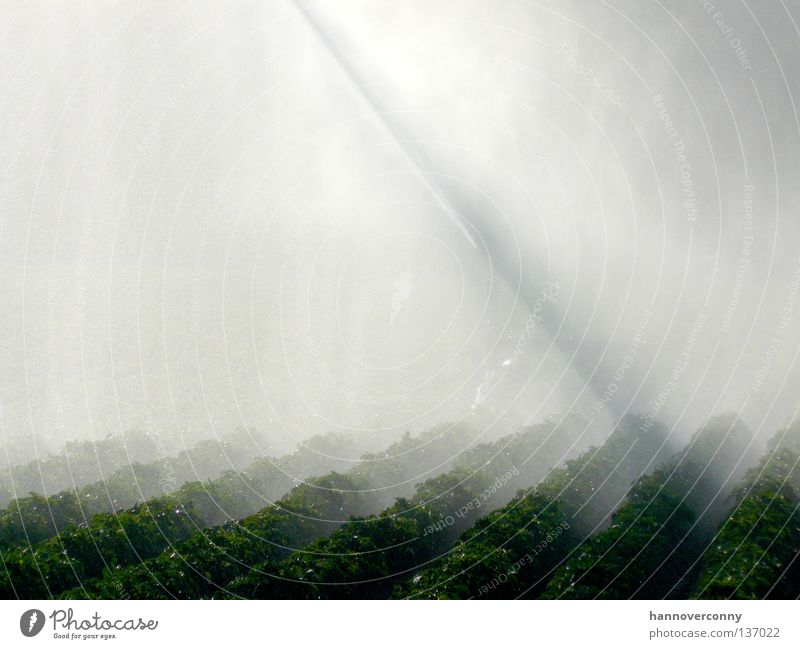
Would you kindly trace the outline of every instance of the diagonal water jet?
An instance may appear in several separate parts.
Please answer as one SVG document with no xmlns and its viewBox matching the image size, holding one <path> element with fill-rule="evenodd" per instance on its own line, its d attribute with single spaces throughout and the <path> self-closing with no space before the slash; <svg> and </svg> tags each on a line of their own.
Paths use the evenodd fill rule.
<svg viewBox="0 0 800 649">
<path fill-rule="evenodd" d="M 445 212 L 461 233 L 469 242 L 473 248 L 477 248 L 477 244 L 465 226 L 463 217 L 452 207 L 451 203 L 439 188 L 435 186 L 424 170 L 419 158 L 418 152 L 413 148 L 407 137 L 404 137 L 397 125 L 390 122 L 373 97 L 367 91 L 364 84 L 357 73 L 345 58 L 341 55 L 333 42 L 317 20 L 301 0 L 294 0 L 293 4 L 301 15 L 306 23 L 323 44 L 351 84 L 357 89 L 359 95 L 368 106 L 383 129 L 390 135 L 392 140 L 421 179 L 439 207 Z"/>
<path fill-rule="evenodd" d="M 412 139 L 404 134 L 400 126 L 391 121 L 358 72 L 340 52 L 336 44 L 320 22 L 302 0 L 293 0 L 292 3 L 306 24 L 317 37 L 362 100 L 369 108 L 377 122 L 392 139 L 408 162 L 419 175 L 430 194 L 473 247 L 478 248 L 466 225 L 477 232 L 487 249 L 499 251 L 494 263 L 504 281 L 520 294 L 525 304 L 530 308 L 537 298 L 538 290 L 530 277 L 525 277 L 502 252 L 504 248 L 497 234 L 489 228 L 481 227 L 479 219 L 469 220 L 463 216 L 470 211 L 469 206 L 458 206 L 458 197 L 450 196 L 425 172 L 424 157 L 414 145 Z M 597 369 L 596 356 L 578 344 L 568 345 L 564 338 L 580 341 L 582 337 L 558 314 L 558 331 L 546 320 L 542 323 L 547 335 L 569 366 L 596 396 L 602 392 L 602 386 L 597 387 L 595 375 Z M 605 406 L 615 420 L 625 414 L 608 402 Z M 547 274 L 545 268 L 539 264 L 533 275 L 542 276 Z M 553 303 L 550 308 L 558 309 Z M 508 370 L 501 369 L 502 374 Z"/>
</svg>

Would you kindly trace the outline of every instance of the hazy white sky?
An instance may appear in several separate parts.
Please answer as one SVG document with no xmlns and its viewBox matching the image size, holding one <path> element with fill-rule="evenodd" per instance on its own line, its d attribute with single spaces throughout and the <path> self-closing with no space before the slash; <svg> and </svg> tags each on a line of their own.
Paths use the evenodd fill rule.
<svg viewBox="0 0 800 649">
<path fill-rule="evenodd" d="M 800 84 L 800 5 L 796 2 L 571 2 L 374 0 L 337 3 L 245 2 L 3 2 L 0 32 L 0 421 L 3 436 L 92 437 L 135 427 L 194 436 L 244 425 L 270 431 L 279 447 L 321 431 L 341 429 L 387 434 L 463 419 L 501 431 L 574 408 L 596 419 L 596 434 L 629 409 L 664 418 L 681 438 L 712 412 L 735 409 L 762 436 L 784 423 L 798 405 L 800 246 L 797 178 L 800 173 L 800 125 L 794 97 Z"/>
</svg>

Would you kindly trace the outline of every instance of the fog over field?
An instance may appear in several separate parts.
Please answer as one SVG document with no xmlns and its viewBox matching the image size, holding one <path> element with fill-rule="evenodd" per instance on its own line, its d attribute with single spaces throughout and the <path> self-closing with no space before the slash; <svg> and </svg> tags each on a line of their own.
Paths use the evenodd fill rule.
<svg viewBox="0 0 800 649">
<path fill-rule="evenodd" d="M 746 424 L 760 452 L 766 439 L 794 419 L 800 400 L 800 224 L 799 9 L 796 2 L 700 2 L 578 1 L 234 2 L 6 2 L 0 46 L 0 444 L 28 458 L 57 449 L 67 439 L 91 440 L 137 428 L 169 440 L 171 449 L 243 428 L 261 431 L 264 454 L 288 453 L 301 441 L 328 431 L 355 433 L 371 449 L 448 422 L 463 425 L 485 441 L 569 412 L 587 422 L 571 454 L 603 440 L 625 414 L 637 416 L 644 431 L 658 420 L 676 450 L 713 414 L 733 413 Z"/>
</svg>

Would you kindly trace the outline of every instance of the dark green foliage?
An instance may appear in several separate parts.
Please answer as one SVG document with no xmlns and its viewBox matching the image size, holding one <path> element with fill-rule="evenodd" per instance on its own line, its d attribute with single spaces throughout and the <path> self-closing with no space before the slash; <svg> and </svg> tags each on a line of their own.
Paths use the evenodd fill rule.
<svg viewBox="0 0 800 649">
<path fill-rule="evenodd" d="M 293 549 L 300 548 L 321 537 L 326 537 L 350 517 L 379 509 L 376 507 L 387 499 L 402 495 L 414 478 L 425 473 L 425 466 L 440 470 L 451 465 L 458 444 L 469 445 L 469 435 L 459 430 L 436 429 L 414 439 L 407 436 L 379 456 L 368 456 L 347 477 L 334 475 L 327 480 L 351 480 L 355 486 L 325 487 L 324 479 L 294 488 L 276 507 L 269 507 L 239 522 L 200 532 L 184 543 L 141 565 L 112 572 L 88 588 L 90 596 L 121 596 L 115 593 L 126 592 L 131 597 L 209 597 L 226 595 L 225 584 L 249 573 L 258 575 L 258 569 L 267 575 L 274 573 L 271 567 Z M 360 534 L 358 543 L 374 543 L 378 551 L 381 536 L 405 533 L 422 525 L 423 537 L 430 536 L 423 546 L 435 538 L 448 546 L 461 528 L 448 525 L 446 530 L 435 534 L 423 534 L 428 526 L 438 526 L 436 512 L 458 510 L 488 475 L 485 471 L 473 476 L 474 470 L 456 470 L 420 485 L 411 505 L 402 500 L 383 516 L 346 524 L 343 532 L 334 534 L 329 543 L 339 544 L 351 533 L 351 525 L 376 532 L 376 539 Z M 469 453 L 493 467 L 495 462 L 503 469 L 511 458 L 519 464 L 530 456 L 529 448 L 534 441 L 503 439 L 493 444 L 482 444 Z M 462 517 L 464 523 L 472 519 L 479 508 L 487 509 L 494 498 L 507 499 L 513 481 L 519 477 L 520 470 L 510 469 L 477 492 L 482 498 L 477 506 L 471 506 Z M 371 560 L 361 566 L 373 571 L 380 565 L 389 566 L 396 560 L 388 555 L 378 558 L 378 552 L 368 554 Z M 552 424 L 532 427 L 523 434 L 540 441 L 553 430 Z M 278 582 L 285 593 L 294 582 L 277 580 L 264 575 L 265 581 Z M 502 451 L 509 446 L 522 456 L 516 457 Z M 388 593 L 391 584 L 381 586 Z M 69 596 L 84 596 L 80 591 Z"/>
<path fill-rule="evenodd" d="M 0 511 L 0 549 L 4 549 L 17 545 L 34 544 L 53 536 L 59 531 L 83 519 L 83 515 L 78 499 L 73 493 L 65 492 L 49 498 L 32 493 L 27 497 L 18 499 Z"/>
<path fill-rule="evenodd" d="M 316 541 L 277 565 L 273 562 L 258 565 L 246 576 L 231 583 L 226 590 L 242 597 L 259 598 L 276 598 L 289 596 L 297 598 L 348 598 L 359 599 L 387 597 L 397 579 L 414 570 L 419 563 L 430 559 L 452 543 L 457 534 L 474 518 L 473 510 L 466 510 L 467 503 L 480 497 L 493 481 L 483 472 L 474 472 L 461 468 L 419 484 L 416 495 L 409 501 L 402 499 L 378 516 L 352 519 L 328 537 Z"/>
<path fill-rule="evenodd" d="M 652 576 L 669 551 L 675 547 L 689 530 L 694 519 L 692 512 L 682 503 L 679 495 L 666 488 L 663 474 L 641 479 L 633 488 L 625 504 L 613 515 L 610 527 L 591 538 L 574 551 L 572 555 L 555 573 L 542 596 L 546 598 L 593 599 L 626 599 L 635 595 L 644 598 L 657 597 L 666 586 Z"/>
<path fill-rule="evenodd" d="M 692 542 L 709 538 L 730 507 L 730 497 L 737 482 L 758 459 L 758 451 L 752 442 L 752 433 L 734 416 L 718 416 L 713 418 L 696 434 L 688 445 L 674 458 L 670 467 L 670 486 L 677 493 L 686 494 L 686 504 L 699 516 Z"/>
<path fill-rule="evenodd" d="M 480 512 L 489 509 L 496 502 L 506 502 L 520 476 L 519 468 L 532 454 L 532 449 L 541 451 L 540 462 L 551 462 L 557 453 L 551 424 L 531 427 L 493 444 L 482 444 L 466 454 L 484 469 L 476 474 L 474 468 L 456 470 L 420 484 L 412 501 L 401 500 L 378 517 L 354 520 L 333 532 L 345 517 L 358 513 L 352 503 L 343 504 L 324 526 L 314 519 L 328 498 L 323 490 L 294 489 L 280 507 L 293 512 L 307 511 L 307 518 L 298 518 L 294 526 L 286 519 L 282 528 L 271 519 L 276 513 L 268 509 L 240 523 L 197 534 L 187 542 L 139 566 L 118 571 L 91 585 L 91 595 L 113 597 L 122 591 L 132 597 L 196 597 L 223 596 L 229 592 L 248 597 L 375 597 L 388 595 L 397 579 L 406 578 L 421 564 L 441 554 Z M 400 484 L 419 473 L 420 455 L 429 460 L 452 454 L 453 442 L 433 431 L 421 440 L 403 439 L 381 457 L 369 456 L 351 474 L 356 477 L 378 479 L 372 472 L 375 465 L 387 470 L 383 480 Z M 631 447 L 620 443 L 615 446 L 614 467 Z M 283 561 L 288 549 L 302 547 L 317 537 L 317 541 Z M 312 505 L 307 501 L 314 493 L 323 500 Z M 276 542 L 275 534 L 282 529 L 286 536 Z M 567 447 L 570 438 L 563 436 L 559 440 Z M 261 519 L 254 528 L 249 521 Z"/>
<path fill-rule="evenodd" d="M 61 451 L 39 460 L 34 460 L 21 465 L 12 466 L 0 475 L 0 505 L 6 505 L 19 494 L 35 493 L 40 494 L 52 494 L 75 485 L 81 486 L 95 482 L 133 461 L 152 462 L 159 456 L 159 443 L 152 435 L 138 431 L 128 431 L 120 436 L 109 436 L 96 442 L 84 441 L 71 441 L 66 443 Z"/>
<path fill-rule="evenodd" d="M 551 471 L 535 489 L 488 516 L 479 520 L 474 528 L 466 532 L 457 546 L 397 590 L 396 596 L 423 598 L 461 598 L 465 597 L 512 598 L 524 593 L 530 597 L 542 589 L 550 572 L 581 536 L 602 523 L 646 467 L 662 455 L 663 429 L 654 426 L 642 431 L 637 418 L 629 416 L 622 419 L 601 447 L 591 447 L 578 457 Z"/>
<path fill-rule="evenodd" d="M 81 490 L 80 499 L 67 492 L 46 499 L 34 495 L 13 503 L 5 509 L 0 517 L 0 536 L 5 546 L 23 545 L 3 553 L 3 558 L 9 566 L 1 583 L 3 596 L 11 596 L 14 590 L 26 592 L 29 597 L 48 597 L 81 584 L 84 580 L 99 577 L 103 571 L 137 563 L 154 556 L 203 527 L 243 516 L 262 507 L 294 481 L 295 477 L 323 462 L 317 450 L 321 440 L 315 437 L 301 450 L 277 461 L 261 460 L 249 472 L 228 471 L 215 481 L 186 483 L 169 499 L 151 497 L 164 489 L 163 461 L 147 465 L 135 464 L 118 471 L 108 480 Z M 177 530 L 158 522 L 160 518 L 147 515 L 150 509 L 160 511 L 165 501 L 176 511 L 192 513 L 192 522 Z M 111 514 L 95 514 L 104 499 L 108 506 L 109 494 L 114 494 L 114 504 L 136 501 L 151 496 L 145 504 Z M 177 455 L 177 460 L 191 464 L 201 456 L 210 461 L 210 445 L 202 444 L 200 455 L 192 451 Z M 327 488 L 323 487 L 307 499 L 313 504 Z M 331 443 L 343 442 L 338 435 L 332 435 Z M 349 450 L 345 443 L 340 443 L 340 452 Z M 84 545 L 88 554 L 77 552 Z M 57 531 L 61 533 L 58 538 L 49 538 Z M 313 537 L 303 537 L 303 543 L 311 541 Z M 105 540 L 114 540 L 110 547 Z"/>
<path fill-rule="evenodd" d="M 535 585 L 564 557 L 576 541 L 567 521 L 557 502 L 535 492 L 519 495 L 504 507 L 481 519 L 463 535 L 457 545 L 443 557 L 396 589 L 395 597 L 437 599 L 469 599 L 474 598 L 507 599 L 536 594 Z"/>
<path fill-rule="evenodd" d="M 742 473 L 741 465 L 750 457 L 745 453 L 751 434 L 733 417 L 716 417 L 696 433 L 688 445 L 652 475 L 639 481 L 622 507 L 613 515 L 611 527 L 594 536 L 575 550 L 572 556 L 555 574 L 544 595 L 553 598 L 655 598 L 682 596 L 685 592 L 691 566 L 701 551 L 703 540 L 708 538 L 716 523 L 723 514 L 734 477 Z"/>
<path fill-rule="evenodd" d="M 566 461 L 563 466 L 555 469 L 549 473 L 538 489 L 541 494 L 553 500 L 557 499 L 576 533 L 588 533 L 607 522 L 614 510 L 636 480 L 657 466 L 666 458 L 663 427 L 655 425 L 642 429 L 638 417 L 627 415 L 619 423 L 600 447 L 592 446 L 575 459 Z"/>
<path fill-rule="evenodd" d="M 400 476 L 399 483 L 407 481 L 429 463 L 434 466 L 446 464 L 451 457 L 454 443 L 468 443 L 470 433 L 462 429 L 451 429 L 449 433 L 420 446 L 420 440 L 430 440 L 434 432 L 426 433 L 416 440 L 417 448 L 405 448 L 406 453 L 389 455 L 381 464 L 390 469 L 400 457 L 401 471 L 389 471 L 392 477 L 379 484 L 367 483 L 361 468 L 371 463 L 364 459 L 348 476 L 335 473 L 296 486 L 280 501 L 238 522 L 229 521 L 220 527 L 198 531 L 191 539 L 138 566 L 108 571 L 103 578 L 88 585 L 84 590 L 70 592 L 69 596 L 97 596 L 120 597 L 122 592 L 134 597 L 203 597 L 213 595 L 229 581 L 247 571 L 251 565 L 283 556 L 321 536 L 326 536 L 353 515 L 362 515 L 375 510 L 375 501 L 397 489 L 391 482 Z M 231 472 L 213 483 L 188 483 L 176 493 L 176 497 L 186 498 L 201 516 L 225 514 L 223 521 L 245 508 L 265 505 L 259 491 L 264 475 L 258 472 L 268 467 L 277 472 L 276 463 L 259 461 L 259 468 L 238 474 Z"/>
<path fill-rule="evenodd" d="M 415 570 L 443 553 L 480 513 L 507 501 L 521 481 L 537 483 L 570 445 L 579 426 L 571 426 L 572 433 L 549 424 L 526 428 L 493 444 L 483 444 L 465 454 L 462 463 L 473 463 L 419 484 L 411 501 L 402 500 L 376 517 L 351 521 L 328 538 L 318 540 L 278 565 L 271 563 L 257 566 L 247 575 L 233 582 L 227 589 L 239 596 L 253 598 L 376 598 L 389 596 L 396 583 L 410 578 Z M 539 534 L 541 528 L 535 521 L 520 539 L 522 546 Z M 521 508 L 518 515 L 524 519 L 528 510 Z M 560 525 L 564 518 L 556 512 Z M 547 514 L 546 525 L 554 514 Z"/>
<path fill-rule="evenodd" d="M 736 504 L 723 522 L 702 556 L 699 578 L 691 594 L 692 598 L 726 599 L 797 598 L 800 594 L 800 514 L 798 508 L 797 488 L 800 484 L 800 431 L 796 428 L 779 434 L 771 440 L 767 451 L 758 466 L 747 473 L 735 495 Z"/>
<path fill-rule="evenodd" d="M 284 494 L 301 479 L 326 471 L 348 468 L 353 462 L 330 459 L 331 447 L 337 445 L 340 456 L 357 455 L 358 449 L 352 436 L 333 434 L 313 437 L 292 454 L 279 458 L 252 458 L 256 450 L 250 433 L 239 431 L 221 440 L 205 440 L 173 457 L 160 459 L 147 464 L 136 462 L 118 469 L 98 482 L 63 491 L 48 498 L 35 494 L 14 500 L 0 511 L 0 550 L 19 545 L 32 545 L 49 538 L 71 525 L 85 525 L 95 514 L 129 508 L 140 502 L 172 492 L 179 501 L 193 504 L 194 511 L 210 526 L 241 518 L 263 507 Z M 232 465 L 237 469 L 220 472 L 220 467 Z M 197 480 L 211 475 L 220 476 L 213 480 Z M 247 462 L 247 469 L 237 470 Z"/>
<path fill-rule="evenodd" d="M 749 461 L 750 433 L 733 418 L 716 418 L 698 432 L 687 447 L 667 460 L 662 430 L 652 423 L 626 416 L 605 442 L 562 464 L 563 452 L 573 446 L 582 427 L 572 422 L 558 429 L 549 423 L 528 427 L 498 441 L 474 445 L 472 432 L 440 427 L 413 439 L 409 434 L 382 452 L 365 455 L 361 461 L 332 460 L 327 456 L 356 456 L 341 449 L 352 441 L 321 435 L 290 456 L 252 460 L 245 470 L 227 470 L 213 480 L 183 480 L 170 497 L 152 498 L 188 474 L 174 471 L 181 463 L 210 472 L 215 467 L 213 444 L 200 444 L 198 457 L 181 456 L 167 468 L 160 461 L 124 466 L 104 482 L 46 499 L 33 494 L 0 511 L 0 546 L 7 573 L 0 578 L 0 596 L 86 598 L 385 598 L 596 598 L 727 597 L 796 597 L 800 592 L 800 526 L 797 511 L 799 433 L 774 442 L 760 466 L 741 478 Z M 734 497 L 738 504 L 709 545 L 710 536 Z M 299 482 L 312 466 L 331 472 L 321 478 Z M 146 500 L 128 511 L 116 506 Z M 87 516 L 115 507 L 118 513 Z"/>
<path fill-rule="evenodd" d="M 87 580 L 99 576 L 104 568 L 134 563 L 155 555 L 179 540 L 187 538 L 203 522 L 172 497 L 162 497 L 124 512 L 96 515 L 87 527 L 73 527 L 56 537 L 32 547 L 19 547 L 3 553 L 5 571 L 0 577 L 0 598 L 5 599 L 16 597 L 31 599 L 50 597 L 67 589 L 77 587 Z"/>
<path fill-rule="evenodd" d="M 295 488 L 288 497 L 238 522 L 200 531 L 161 554 L 139 564 L 115 570 L 106 570 L 103 578 L 84 585 L 84 589 L 68 592 L 67 597 L 89 597 L 109 598 L 126 596 L 137 599 L 178 598 L 199 598 L 209 596 L 254 564 L 283 557 L 293 548 L 309 543 L 316 537 L 329 533 L 338 526 L 338 517 L 349 512 L 356 513 L 364 510 L 369 499 L 363 484 L 357 479 L 339 474 L 332 474 Z"/>
<path fill-rule="evenodd" d="M 796 495 L 790 487 L 782 487 L 778 481 L 764 480 L 739 505 L 734 514 L 724 522 L 719 534 L 703 557 L 703 567 L 693 594 L 694 598 L 717 599 L 761 599 L 765 598 L 794 599 L 800 595 L 797 560 L 800 550 L 800 518 Z"/>
</svg>

